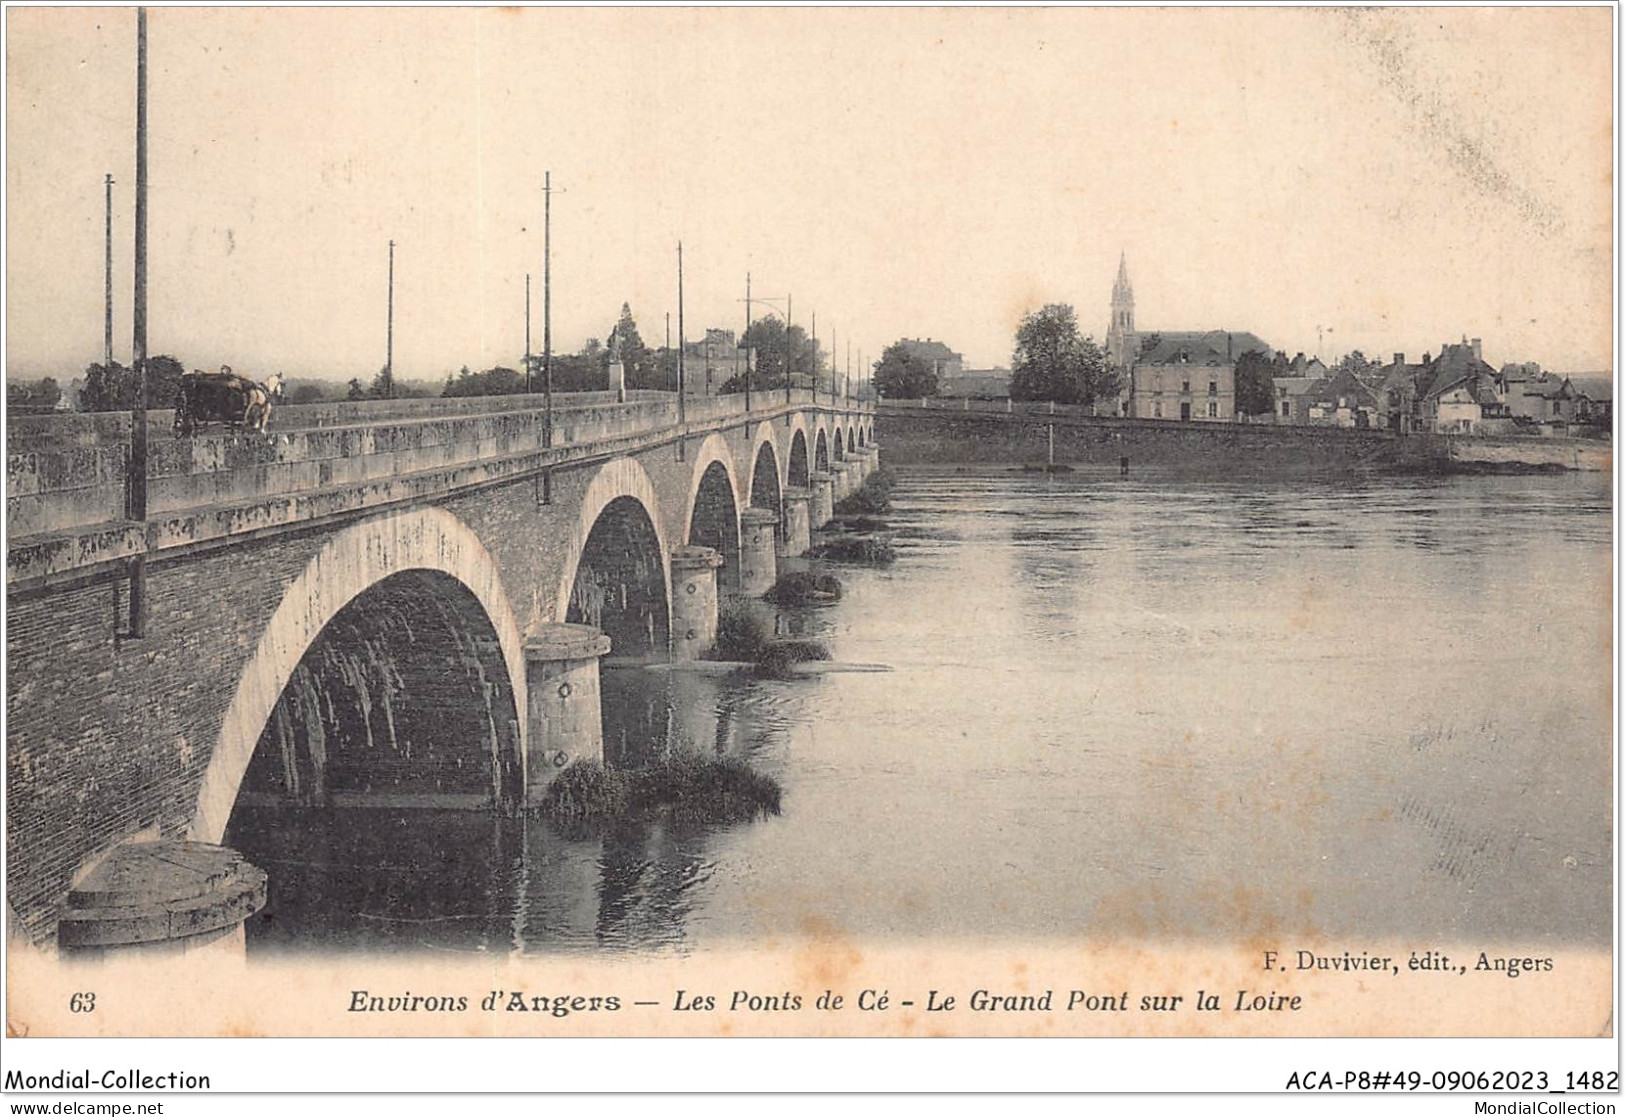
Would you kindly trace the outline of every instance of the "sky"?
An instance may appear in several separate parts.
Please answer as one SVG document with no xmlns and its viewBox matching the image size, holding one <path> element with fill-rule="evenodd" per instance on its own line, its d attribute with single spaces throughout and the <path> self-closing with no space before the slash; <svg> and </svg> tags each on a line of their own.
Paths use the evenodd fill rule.
<svg viewBox="0 0 1625 1117">
<path fill-rule="evenodd" d="M 160 8 L 149 11 L 149 349 L 203 369 L 226 363 L 251 374 L 369 379 L 386 360 L 389 241 L 395 240 L 394 359 L 398 379 L 437 380 L 463 366 L 518 365 L 525 348 L 525 274 L 532 275 L 532 348 L 542 349 L 543 172 L 552 172 L 552 321 L 555 352 L 606 336 L 626 301 L 650 345 L 677 329 L 677 244 L 684 244 L 685 334 L 744 326 L 747 272 L 759 312 L 787 310 L 855 368 L 901 336 L 942 339 L 973 368 L 1007 364 L 1021 316 L 1053 301 L 1075 306 L 1082 329 L 1103 341 L 1120 254 L 1129 262 L 1139 329 L 1248 329 L 1286 352 L 1419 356 L 1465 336 L 1481 337 L 1488 361 L 1532 360 L 1562 372 L 1612 369 L 1612 10 L 1592 9 L 415 8 Z M 131 344 L 136 26 L 135 9 L 7 8 L 6 351 L 8 376 L 76 375 L 103 350 L 104 174 L 114 175 L 115 357 L 128 361 Z"/>
</svg>

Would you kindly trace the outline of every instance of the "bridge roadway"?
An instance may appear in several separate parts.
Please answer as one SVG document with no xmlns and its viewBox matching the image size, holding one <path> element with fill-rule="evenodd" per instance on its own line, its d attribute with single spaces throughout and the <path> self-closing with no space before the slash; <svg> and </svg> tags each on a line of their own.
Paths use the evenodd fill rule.
<svg viewBox="0 0 1625 1117">
<path fill-rule="evenodd" d="M 714 640 L 719 596 L 759 594 L 772 584 L 778 558 L 804 551 L 814 530 L 877 463 L 872 409 L 849 401 L 780 392 L 756 395 L 747 414 L 741 396 L 687 398 L 682 422 L 671 393 L 557 395 L 549 444 L 539 396 L 399 401 L 279 408 L 268 436 L 209 431 L 187 440 L 169 435 L 167 412 L 152 415 L 147 519 L 124 519 L 129 416 L 68 416 L 15 419 L 8 433 L 7 645 L 8 907 L 35 944 L 55 943 L 71 884 L 144 840 L 224 841 L 238 801 L 329 808 L 364 805 L 515 805 L 533 799 L 571 758 L 601 756 L 597 659 L 613 644 L 617 654 L 696 657 Z M 145 631 L 130 635 L 130 576 L 138 560 L 146 590 Z"/>
</svg>

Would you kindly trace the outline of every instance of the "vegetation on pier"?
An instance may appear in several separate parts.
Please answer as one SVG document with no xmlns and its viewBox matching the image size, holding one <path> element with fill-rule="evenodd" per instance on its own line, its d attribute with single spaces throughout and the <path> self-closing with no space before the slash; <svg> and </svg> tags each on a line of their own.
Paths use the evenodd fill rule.
<svg viewBox="0 0 1625 1117">
<path fill-rule="evenodd" d="M 822 641 L 806 639 L 779 639 L 772 634 L 767 617 L 745 605 L 733 605 L 724 608 L 719 617 L 717 641 L 709 657 L 716 660 L 751 663 L 757 676 L 769 678 L 788 678 L 793 676 L 793 667 L 795 663 L 830 660 L 829 650 Z"/>
<path fill-rule="evenodd" d="M 893 562 L 896 556 L 890 534 L 885 532 L 886 522 L 874 518 L 891 510 L 890 496 L 895 483 L 895 474 L 885 469 L 876 469 L 858 490 L 835 505 L 835 516 L 808 553 L 813 558 L 852 563 L 885 564 Z"/>
<path fill-rule="evenodd" d="M 895 474 L 884 468 L 880 468 L 866 478 L 859 490 L 836 503 L 833 512 L 840 517 L 881 515 L 890 511 L 890 495 L 895 483 Z"/>
<path fill-rule="evenodd" d="M 886 531 L 890 528 L 887 521 L 864 515 L 841 515 L 833 518 L 825 527 L 824 531 L 856 533 L 866 533 Z"/>
<path fill-rule="evenodd" d="M 833 561 L 884 565 L 892 563 L 896 557 L 895 549 L 889 536 L 872 534 L 838 534 L 825 539 L 811 548 L 809 553 L 811 557 Z"/>
<path fill-rule="evenodd" d="M 737 758 L 708 756 L 682 749 L 658 763 L 631 769 L 610 768 L 599 762 L 578 760 L 568 767 L 548 785 L 539 808 L 545 815 L 567 825 L 632 821 L 666 821 L 681 824 L 742 822 L 780 813 L 782 790 L 778 782 Z"/>
<path fill-rule="evenodd" d="M 839 579 L 834 574 L 805 571 L 795 571 L 780 576 L 774 587 L 764 595 L 765 600 L 780 606 L 803 606 L 837 600 L 841 597 L 843 588 Z"/>
</svg>

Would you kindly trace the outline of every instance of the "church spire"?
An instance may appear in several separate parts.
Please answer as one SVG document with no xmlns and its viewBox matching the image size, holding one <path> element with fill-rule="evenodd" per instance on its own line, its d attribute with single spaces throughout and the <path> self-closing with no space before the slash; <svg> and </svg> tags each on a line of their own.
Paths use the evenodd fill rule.
<svg viewBox="0 0 1625 1117">
<path fill-rule="evenodd" d="M 1127 368 L 1130 356 L 1137 346 L 1134 321 L 1134 299 L 1126 265 L 1126 252 L 1120 254 L 1119 270 L 1112 291 L 1110 324 L 1107 333 L 1107 355 L 1115 367 Z"/>
</svg>

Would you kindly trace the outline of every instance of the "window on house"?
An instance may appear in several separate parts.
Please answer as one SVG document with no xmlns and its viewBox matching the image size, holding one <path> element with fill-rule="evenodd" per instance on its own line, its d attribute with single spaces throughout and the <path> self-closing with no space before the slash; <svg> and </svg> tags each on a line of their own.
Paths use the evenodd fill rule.
<svg viewBox="0 0 1625 1117">
<path fill-rule="evenodd" d="M 1188 394 L 1190 391 L 1190 381 L 1187 379 L 1182 382 L 1182 392 Z"/>
<path fill-rule="evenodd" d="M 1208 385 L 1208 396 L 1217 396 L 1218 386 L 1216 381 L 1210 381 Z"/>
<path fill-rule="evenodd" d="M 1216 401 L 1210 401 L 1207 406 L 1207 415 L 1211 418 L 1216 418 L 1218 415 L 1218 405 Z"/>
<path fill-rule="evenodd" d="M 1281 413 L 1282 417 L 1290 417 L 1290 401 L 1284 400 L 1281 403 Z"/>
<path fill-rule="evenodd" d="M 1159 401 L 1155 401 L 1153 405 L 1153 417 L 1158 418 L 1163 418 L 1162 403 Z"/>
</svg>

